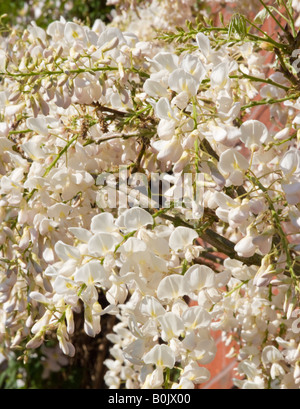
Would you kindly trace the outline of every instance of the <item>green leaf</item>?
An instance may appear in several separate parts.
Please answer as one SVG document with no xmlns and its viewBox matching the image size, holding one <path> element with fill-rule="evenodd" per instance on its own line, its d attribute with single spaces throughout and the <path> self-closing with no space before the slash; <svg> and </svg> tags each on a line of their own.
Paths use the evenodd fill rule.
<svg viewBox="0 0 300 409">
<path fill-rule="evenodd" d="M 246 21 L 244 16 L 239 13 L 235 13 L 230 21 L 228 34 L 229 40 L 233 34 L 238 34 L 241 40 L 244 40 L 247 35 L 248 34 Z"/>
</svg>

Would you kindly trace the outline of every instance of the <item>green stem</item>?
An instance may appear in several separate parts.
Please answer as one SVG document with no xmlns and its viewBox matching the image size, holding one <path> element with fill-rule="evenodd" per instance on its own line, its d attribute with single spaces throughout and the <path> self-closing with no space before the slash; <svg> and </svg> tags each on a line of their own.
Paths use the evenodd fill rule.
<svg viewBox="0 0 300 409">
<path fill-rule="evenodd" d="M 271 11 L 269 7 L 265 4 L 263 0 L 259 0 L 260 2 L 263 6 L 268 12 L 270 15 L 282 30 L 284 33 L 285 31 L 285 30 L 279 21 L 274 15 Z"/>
<path fill-rule="evenodd" d="M 259 82 L 275 86 L 284 90 L 287 92 L 291 89 L 290 88 L 278 83 L 277 83 L 270 79 L 265 80 L 265 79 L 260 78 L 249 75 L 240 71 L 243 76 L 240 76 L 236 75 L 230 76 L 230 78 L 235 79 L 241 79 L 246 78 L 254 82 Z"/>
<path fill-rule="evenodd" d="M 289 17 L 290 24 L 292 32 L 293 37 L 296 38 L 297 36 L 297 32 L 295 27 L 294 20 L 292 13 L 292 12 L 289 7 L 286 3 L 286 0 L 283 0 L 282 2 L 286 10 Z"/>
<path fill-rule="evenodd" d="M 63 155 L 63 154 L 67 152 L 68 148 L 78 139 L 79 135 L 77 134 L 71 139 L 59 153 L 53 161 L 46 169 L 45 174 L 44 172 L 43 177 L 47 176 L 51 170 L 56 164 Z"/>
<path fill-rule="evenodd" d="M 273 202 L 268 193 L 268 189 L 263 186 L 262 184 L 253 173 L 247 175 L 248 179 L 255 185 L 259 187 L 265 194 L 266 199 L 267 199 L 273 220 L 274 227 L 277 231 L 280 238 L 283 249 L 286 255 L 287 260 L 287 264 L 288 270 L 296 284 L 298 284 L 298 278 L 294 270 L 294 264 L 289 247 L 289 243 L 286 235 L 281 225 L 281 221 L 277 212 L 274 206 Z"/>
<path fill-rule="evenodd" d="M 285 76 L 293 85 L 298 86 L 298 78 L 297 78 L 291 73 L 286 64 L 280 50 L 276 50 L 275 48 L 275 53 L 280 63 L 282 71 Z"/>
<path fill-rule="evenodd" d="M 257 106 L 268 105 L 272 105 L 277 103 L 281 103 L 290 100 L 296 100 L 299 98 L 299 94 L 294 94 L 292 95 L 284 98 L 278 99 L 270 99 L 258 101 L 254 101 L 251 103 L 240 108 L 243 111 L 247 109 L 250 108 Z"/>
<path fill-rule="evenodd" d="M 165 376 L 164 389 L 169 389 L 170 377 L 170 369 L 168 368 L 166 368 Z"/>
<path fill-rule="evenodd" d="M 116 254 L 118 250 L 127 240 L 128 239 L 134 236 L 136 232 L 136 230 L 132 232 L 131 232 L 124 236 L 122 242 L 120 243 L 115 247 L 114 254 Z"/>
<path fill-rule="evenodd" d="M 248 284 L 250 280 L 246 280 L 248 281 L 244 281 L 242 282 L 231 290 L 231 291 L 226 294 L 225 298 L 229 297 L 230 296 L 235 292 L 242 288 L 244 285 Z"/>
<path fill-rule="evenodd" d="M 77 135 L 73 137 L 59 153 L 53 161 L 46 169 L 43 175 L 43 177 L 46 177 L 62 156 L 66 151 L 67 153 L 68 148 L 76 141 L 79 136 L 80 135 Z M 38 189 L 34 188 L 27 197 L 27 202 L 29 202 L 29 201 L 37 191 Z"/>
<path fill-rule="evenodd" d="M 87 287 L 88 286 L 84 283 L 85 284 L 82 284 L 79 290 L 77 295 L 79 296 L 77 297 L 80 297 L 82 293 Z"/>
<path fill-rule="evenodd" d="M 287 47 L 286 45 L 279 43 L 276 41 L 261 29 L 247 18 L 244 19 L 253 27 L 261 33 L 267 38 L 263 39 L 260 37 L 252 34 L 248 34 L 248 36 L 252 37 L 254 39 L 261 41 L 266 41 L 278 48 L 282 48 L 286 49 Z"/>
<path fill-rule="evenodd" d="M 203 229 L 203 227 L 198 229 L 188 223 L 184 221 L 179 217 L 175 217 L 168 215 L 164 214 L 160 214 L 159 217 L 172 222 L 175 227 L 182 226 L 190 228 L 196 230 L 200 237 L 206 242 L 213 246 L 217 251 L 226 255 L 232 259 L 235 259 L 242 262 L 250 267 L 252 265 L 261 266 L 262 256 L 256 254 L 253 256 L 248 258 L 240 257 L 234 249 L 236 244 L 234 243 L 212 230 L 208 228 Z"/>
<path fill-rule="evenodd" d="M 22 134 L 32 132 L 32 130 L 30 129 L 26 129 L 24 130 L 14 130 L 9 132 L 9 135 L 20 134 Z"/>
<path fill-rule="evenodd" d="M 0 72 L 0 76 L 21 77 L 43 76 L 50 75 L 48 76 L 56 75 L 60 75 L 68 73 L 69 74 L 78 74 L 88 72 L 112 71 L 116 71 L 119 69 L 116 67 L 99 67 L 97 68 L 90 68 L 69 70 L 63 71 L 64 70 L 54 71 L 45 71 L 37 72 L 19 73 L 15 74 L 8 72 L 2 73 L 4 72 Z"/>
</svg>

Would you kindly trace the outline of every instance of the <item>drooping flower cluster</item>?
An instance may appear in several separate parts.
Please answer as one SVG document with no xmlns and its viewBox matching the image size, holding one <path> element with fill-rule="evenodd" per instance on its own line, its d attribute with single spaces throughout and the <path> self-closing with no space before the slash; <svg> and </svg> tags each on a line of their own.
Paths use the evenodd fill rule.
<svg viewBox="0 0 300 409">
<path fill-rule="evenodd" d="M 0 341 L 3 354 L 21 349 L 24 358 L 49 339 L 56 338 L 62 352 L 71 358 L 77 353 L 74 344 L 77 316 L 83 316 L 83 331 L 94 339 L 100 334 L 104 317 L 115 316 L 113 330 L 106 338 L 112 343 L 105 379 L 108 388 L 120 388 L 124 382 L 127 388 L 192 388 L 207 381 L 210 375 L 205 366 L 214 359 L 216 352 L 212 331 L 221 329 L 225 342 L 236 341 L 231 355 L 238 357 L 239 388 L 299 388 L 299 330 L 297 326 L 299 299 L 300 158 L 298 137 L 299 123 L 299 80 L 290 57 L 292 49 L 282 34 L 279 39 L 251 31 L 240 14 L 226 27 L 214 27 L 195 21 L 194 2 L 163 0 L 148 5 L 124 2 L 109 26 L 97 19 L 91 28 L 78 22 L 67 22 L 62 18 L 43 29 L 32 23 L 21 35 L 15 31 L 1 38 L 0 47 L 0 323 Z M 53 352 L 42 346 L 49 370 L 57 371 L 50 358 Z M 255 110 L 261 106 L 270 108 L 264 118 L 255 116 Z M 271 68 L 265 49 L 274 52 L 278 59 Z M 169 30 L 155 39 L 154 29 Z M 295 25 L 290 21 L 289 41 L 295 32 Z M 181 30 L 173 26 L 183 24 L 185 19 L 191 21 Z"/>
<path fill-rule="evenodd" d="M 93 217 L 90 229 L 70 228 L 71 233 L 78 238 L 78 246 L 71 246 L 58 241 L 55 246 L 55 251 L 60 260 L 46 269 L 44 276 L 48 277 L 55 296 L 50 293 L 42 294 L 38 291 L 32 291 L 29 296 L 31 300 L 45 305 L 45 312 L 32 329 L 35 336 L 26 347 L 32 347 L 40 344 L 49 328 L 56 329 L 60 345 L 64 353 L 72 356 L 75 352 L 70 341 L 74 328 L 73 311 L 79 311 L 82 304 L 84 311 L 84 331 L 93 338 L 101 331 L 101 316 L 108 314 L 117 315 L 121 323 L 115 327 L 116 335 L 110 338 L 115 342 L 121 335 L 121 340 L 116 342 L 127 360 L 128 371 L 125 371 L 129 385 L 133 382 L 131 375 L 132 371 L 143 373 L 143 377 L 137 379 L 138 385 L 161 387 L 164 382 L 163 373 L 164 368 L 174 369 L 175 362 L 186 363 L 193 361 L 205 364 L 211 361 L 215 354 L 215 344 L 209 332 L 210 315 L 208 310 L 209 304 L 190 308 L 184 299 L 185 296 L 202 300 L 205 296 L 205 291 L 226 283 L 228 276 L 217 275 L 208 267 L 192 266 L 183 277 L 181 273 L 181 260 L 190 252 L 199 253 L 199 246 L 192 245 L 197 236 L 192 229 L 158 223 L 145 209 L 133 208 L 124 212 L 116 221 L 110 213 L 102 213 Z M 208 370 L 197 366 L 181 376 L 180 383 L 186 385 L 208 380 Z M 111 386 L 119 387 L 121 379 L 113 365 L 106 376 Z M 98 289 L 104 292 L 109 305 L 104 310 L 98 302 Z M 160 338 L 165 342 L 162 346 L 159 342 Z M 194 370 L 198 377 L 193 378 Z M 61 318 L 64 313 L 66 322 Z M 121 371 L 119 362 L 117 371 Z M 153 373 L 153 364 L 157 367 Z"/>
</svg>

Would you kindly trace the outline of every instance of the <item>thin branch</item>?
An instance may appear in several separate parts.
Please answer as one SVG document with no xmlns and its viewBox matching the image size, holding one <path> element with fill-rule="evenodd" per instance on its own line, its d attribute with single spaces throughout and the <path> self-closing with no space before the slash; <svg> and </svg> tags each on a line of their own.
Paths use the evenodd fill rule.
<svg viewBox="0 0 300 409">
<path fill-rule="evenodd" d="M 284 33 L 285 31 L 285 29 L 284 28 L 279 21 L 272 12 L 268 6 L 263 0 L 259 0 L 260 2 L 277 24 L 282 30 Z"/>
<path fill-rule="evenodd" d="M 262 261 L 262 256 L 256 254 L 253 256 L 248 258 L 240 257 L 234 249 L 236 244 L 208 228 L 204 232 L 200 229 L 196 229 L 191 225 L 183 220 L 179 217 L 175 217 L 162 213 L 158 217 L 171 221 L 175 227 L 182 226 L 194 229 L 200 234 L 198 236 L 218 250 L 217 251 L 224 254 L 233 259 L 238 260 L 249 266 L 253 265 L 260 266 Z"/>
</svg>

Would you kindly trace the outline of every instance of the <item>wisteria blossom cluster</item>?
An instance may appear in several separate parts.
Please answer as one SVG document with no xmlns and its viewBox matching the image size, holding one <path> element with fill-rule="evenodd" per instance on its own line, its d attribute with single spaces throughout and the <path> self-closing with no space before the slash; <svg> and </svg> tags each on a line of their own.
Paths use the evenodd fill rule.
<svg viewBox="0 0 300 409">
<path fill-rule="evenodd" d="M 0 353 L 7 358 L 16 351 L 25 362 L 37 348 L 41 349 L 45 366 L 44 376 L 56 371 L 78 352 L 75 346 L 78 317 L 83 317 L 81 330 L 91 338 L 98 338 L 108 317 L 113 317 L 112 331 L 104 336 L 112 344 L 106 364 L 105 382 L 108 388 L 192 389 L 209 380 L 210 374 L 206 366 L 215 359 L 217 348 L 212 333 L 220 330 L 227 345 L 233 345 L 229 355 L 237 359 L 236 384 L 241 389 L 298 389 L 300 384 L 299 278 L 300 274 L 300 161 L 299 139 L 300 111 L 300 79 L 295 50 L 300 48 L 296 26 L 300 6 L 294 1 L 252 1 L 239 4 L 258 14 L 252 16 L 236 13 L 216 26 L 209 18 L 208 7 L 223 7 L 217 2 L 197 2 L 185 0 L 156 0 L 151 2 L 109 1 L 116 8 L 108 25 L 97 19 L 91 26 L 61 18 L 43 29 L 32 22 L 25 31 L 12 30 L 0 37 Z M 272 33 L 264 32 L 261 24 L 269 19 L 277 29 Z M 46 347 L 47 340 L 57 341 L 60 352 Z M 153 192 L 153 174 L 159 179 L 157 192 Z"/>
</svg>

